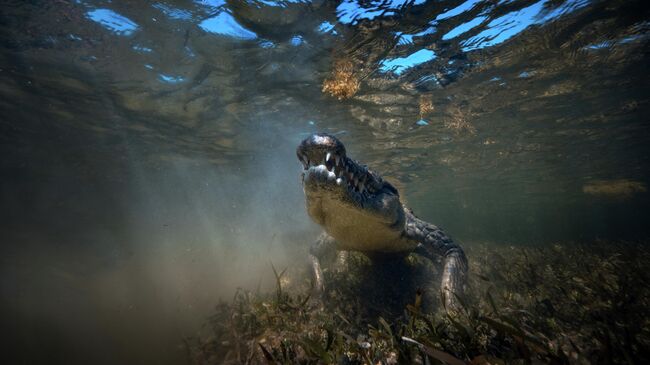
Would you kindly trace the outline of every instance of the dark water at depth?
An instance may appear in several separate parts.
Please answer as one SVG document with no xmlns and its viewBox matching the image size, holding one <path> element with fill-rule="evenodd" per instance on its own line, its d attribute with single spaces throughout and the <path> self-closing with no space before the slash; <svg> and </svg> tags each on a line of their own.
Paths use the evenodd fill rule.
<svg viewBox="0 0 650 365">
<path fill-rule="evenodd" d="M 305 214 L 294 148 L 305 135 L 318 131 L 332 132 L 345 142 L 350 155 L 377 170 L 400 189 L 408 205 L 422 217 L 441 226 L 460 241 L 508 242 L 513 244 L 647 238 L 649 219 L 650 147 L 649 8 L 645 1 L 550 0 L 384 1 L 55 1 L 4 1 L 0 9 L 0 325 L 10 338 L 1 345 L 15 363 L 184 363 L 178 337 L 193 333 L 220 297 L 229 297 L 236 286 L 268 285 L 269 261 L 284 263 L 296 260 L 282 242 L 312 239 L 318 231 Z"/>
</svg>

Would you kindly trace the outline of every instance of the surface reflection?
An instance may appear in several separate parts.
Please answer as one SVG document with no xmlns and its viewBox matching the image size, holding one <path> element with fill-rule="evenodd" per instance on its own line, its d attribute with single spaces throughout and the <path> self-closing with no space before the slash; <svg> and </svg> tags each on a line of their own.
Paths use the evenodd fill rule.
<svg viewBox="0 0 650 365">
<path fill-rule="evenodd" d="M 243 27 L 235 20 L 233 16 L 224 11 L 213 17 L 205 19 L 199 23 L 199 27 L 204 30 L 211 33 L 228 36 L 244 40 L 252 40 L 257 38 L 257 35 L 253 32 Z"/>
<path fill-rule="evenodd" d="M 380 68 L 385 72 L 392 71 L 398 75 L 402 73 L 408 69 L 428 61 L 432 60 L 436 58 L 435 52 L 430 50 L 424 49 L 411 54 L 406 57 L 390 59 L 382 61 Z"/>
<path fill-rule="evenodd" d="M 138 28 L 138 25 L 129 19 L 109 9 L 98 9 L 87 12 L 88 18 L 98 23 L 110 31 L 116 34 L 126 36 L 132 35 Z"/>
</svg>

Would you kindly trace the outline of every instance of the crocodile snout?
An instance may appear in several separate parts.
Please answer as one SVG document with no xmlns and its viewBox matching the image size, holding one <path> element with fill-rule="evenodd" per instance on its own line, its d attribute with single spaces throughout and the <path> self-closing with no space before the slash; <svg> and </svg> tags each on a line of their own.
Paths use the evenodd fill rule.
<svg viewBox="0 0 650 365">
<path fill-rule="evenodd" d="M 317 133 L 319 134 L 314 134 L 303 140 L 297 148 L 297 156 L 304 166 L 324 164 L 329 168 L 340 163 L 345 158 L 346 154 L 344 145 L 334 136 L 324 133 Z"/>
</svg>

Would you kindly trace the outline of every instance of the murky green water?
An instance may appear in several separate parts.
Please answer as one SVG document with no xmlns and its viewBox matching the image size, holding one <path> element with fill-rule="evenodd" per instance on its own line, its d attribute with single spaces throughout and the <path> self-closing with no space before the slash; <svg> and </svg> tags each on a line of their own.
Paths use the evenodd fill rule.
<svg viewBox="0 0 650 365">
<path fill-rule="evenodd" d="M 461 242 L 539 243 L 648 238 L 650 165 L 648 42 L 650 13 L 644 1 L 549 0 L 529 1 L 188 1 L 5 1 L 0 7 L 0 199 L 2 320 L 15 336 L 7 346 L 27 363 L 51 362 L 180 363 L 184 353 L 174 347 L 179 337 L 195 331 L 219 297 L 230 296 L 235 287 L 268 282 L 268 263 L 296 260 L 282 243 L 311 239 L 318 231 L 305 214 L 294 148 L 303 137 L 318 130 L 333 133 L 346 143 L 350 155 L 383 174 L 401 190 L 407 204 L 421 217 L 440 225 Z M 166 347 L 163 356 L 150 349 Z"/>
</svg>

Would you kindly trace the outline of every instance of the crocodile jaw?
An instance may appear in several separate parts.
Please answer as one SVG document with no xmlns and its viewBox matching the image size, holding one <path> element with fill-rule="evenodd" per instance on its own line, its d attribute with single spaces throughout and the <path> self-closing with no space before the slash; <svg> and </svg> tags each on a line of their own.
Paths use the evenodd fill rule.
<svg viewBox="0 0 650 365">
<path fill-rule="evenodd" d="M 373 172 L 346 157 L 342 143 L 330 135 L 315 135 L 302 142 L 297 151 L 298 157 L 303 164 L 302 180 L 308 213 L 313 220 L 324 228 L 339 244 L 339 249 L 369 252 L 389 252 L 413 250 L 413 243 L 402 238 L 405 227 L 405 213 L 395 188 Z"/>
</svg>

